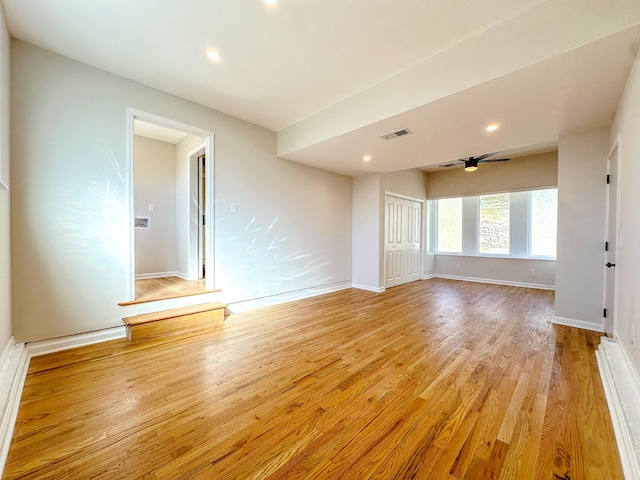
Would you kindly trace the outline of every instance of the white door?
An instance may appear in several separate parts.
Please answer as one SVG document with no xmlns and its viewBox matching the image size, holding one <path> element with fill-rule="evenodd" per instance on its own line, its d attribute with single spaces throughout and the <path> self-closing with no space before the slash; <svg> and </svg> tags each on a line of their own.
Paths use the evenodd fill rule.
<svg viewBox="0 0 640 480">
<path fill-rule="evenodd" d="M 421 250 L 422 202 L 388 194 L 385 198 L 385 234 L 385 287 L 391 287 L 421 279 Z"/>
<path fill-rule="evenodd" d="M 614 321 L 615 315 L 616 283 L 616 254 L 618 245 L 617 206 L 617 202 L 618 182 L 619 178 L 618 171 L 618 156 L 619 148 L 616 146 L 609 157 L 608 164 L 608 202 L 605 247 L 605 271 L 604 314 L 605 332 L 607 336 L 613 338 L 615 329 Z"/>
<path fill-rule="evenodd" d="M 206 275 L 206 218 L 205 214 L 206 210 L 206 168 L 205 155 L 203 154 L 197 158 L 198 166 L 198 240 L 198 279 L 203 279 Z"/>
</svg>

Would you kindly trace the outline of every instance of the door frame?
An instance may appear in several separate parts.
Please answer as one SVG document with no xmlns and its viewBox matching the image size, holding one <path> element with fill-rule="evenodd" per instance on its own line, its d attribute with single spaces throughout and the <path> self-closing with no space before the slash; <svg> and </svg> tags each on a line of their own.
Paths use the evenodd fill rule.
<svg viewBox="0 0 640 480">
<path fill-rule="evenodd" d="M 618 260 L 618 251 L 620 247 L 620 189 L 621 167 L 621 144 L 622 137 L 619 133 L 611 146 L 607 156 L 607 175 L 611 174 L 611 159 L 615 152 L 617 159 L 616 166 L 617 166 L 614 178 L 616 190 L 616 204 L 614 230 L 613 234 L 615 239 L 615 244 L 613 254 L 613 263 L 617 264 Z M 614 266 L 613 277 L 613 304 L 612 308 L 607 305 L 608 297 L 607 293 L 608 289 L 608 267 L 605 266 L 608 260 L 608 252 L 604 250 L 603 259 L 603 307 L 612 309 L 612 315 L 611 319 L 612 325 L 611 332 L 615 340 L 617 337 L 618 286 L 619 280 L 618 268 Z M 611 212 L 610 211 L 610 195 L 611 184 L 607 184 L 606 193 L 604 240 L 605 242 L 609 241 L 610 235 L 609 229 Z M 607 334 L 607 319 L 603 315 L 602 322 L 602 329 Z"/>
<path fill-rule="evenodd" d="M 215 282 L 214 275 L 215 269 L 214 260 L 215 244 L 214 227 L 214 153 L 214 133 L 209 131 L 136 109 L 127 106 L 126 112 L 127 137 L 126 154 L 126 198 L 128 209 L 129 249 L 129 275 L 127 293 L 130 300 L 135 300 L 135 264 L 134 191 L 134 120 L 139 120 L 148 123 L 154 124 L 199 136 L 204 138 L 204 145 L 206 168 L 206 175 L 205 184 L 206 194 L 205 215 L 207 244 L 206 249 L 206 267 L 205 288 L 209 290 L 215 289 Z"/>
<path fill-rule="evenodd" d="M 419 279 L 423 279 L 424 275 L 425 247 L 424 243 L 425 237 L 425 208 L 426 202 L 425 200 L 389 191 L 385 191 L 383 200 L 384 216 L 384 225 L 382 249 L 383 278 L 384 288 L 385 290 L 387 287 L 387 244 L 389 223 L 387 201 L 388 196 L 419 203 L 421 204 L 421 214 L 420 218 L 421 222 L 420 229 L 420 266 Z"/>
<path fill-rule="evenodd" d="M 201 162 L 201 155 L 196 156 L 197 168 L 197 182 L 196 186 L 198 195 L 198 204 L 197 255 L 197 279 L 206 278 L 206 254 L 205 250 L 207 242 L 206 228 L 207 222 L 203 214 L 202 204 L 205 204 L 205 212 L 207 207 L 206 188 L 206 177 L 207 169 L 206 154 L 204 154 L 204 158 Z M 204 185 L 202 181 L 203 173 L 203 168 L 205 180 Z"/>
<path fill-rule="evenodd" d="M 205 154 L 205 144 L 203 143 L 188 153 L 189 182 L 188 189 L 188 202 L 187 210 L 188 214 L 187 241 L 188 246 L 187 250 L 188 280 L 197 280 L 202 278 L 202 247 L 200 242 L 203 229 L 200 209 L 201 201 L 199 159 L 200 156 Z M 193 204 L 192 199 L 197 197 L 198 201 L 197 204 Z M 206 229 L 204 233 L 206 239 Z M 205 208 L 206 206 L 206 197 L 205 199 Z"/>
</svg>

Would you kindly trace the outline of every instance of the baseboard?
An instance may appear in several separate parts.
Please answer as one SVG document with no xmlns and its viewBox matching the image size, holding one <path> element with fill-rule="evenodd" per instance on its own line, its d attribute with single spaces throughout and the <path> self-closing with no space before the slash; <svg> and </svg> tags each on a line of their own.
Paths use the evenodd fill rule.
<svg viewBox="0 0 640 480">
<path fill-rule="evenodd" d="M 312 297 L 345 289 L 352 288 L 352 282 L 346 281 L 315 287 L 287 292 L 283 293 L 250 300 L 228 303 L 228 309 L 233 313 L 239 313 L 258 308 L 280 304 Z"/>
<path fill-rule="evenodd" d="M 3 471 L 6 461 L 16 420 L 24 384 L 29 364 L 29 358 L 23 343 L 16 343 L 14 338 L 11 337 L 4 348 L 2 356 L 2 365 L 0 365 L 0 400 L 1 404 L 0 413 L 1 417 L 0 424 L 0 473 Z"/>
<path fill-rule="evenodd" d="M 618 343 L 603 336 L 596 352 L 596 357 L 611 417 L 621 462 L 626 480 L 640 480 L 640 411 L 637 405 L 640 394 L 640 380 L 622 346 Z"/>
<path fill-rule="evenodd" d="M 423 275 L 421 278 L 421 280 L 427 280 L 436 278 L 436 275 L 434 274 L 429 274 L 427 275 Z"/>
<path fill-rule="evenodd" d="M 117 339 L 126 338 L 125 326 L 121 326 L 69 336 L 34 342 L 26 344 L 26 349 L 30 358 L 41 355 L 52 353 L 69 349 Z"/>
<path fill-rule="evenodd" d="M 472 282 L 492 284 L 538 289 L 555 291 L 555 285 L 536 284 L 532 283 L 517 282 L 502 280 L 491 279 L 472 277 L 460 276 L 441 274 L 434 274 L 431 278 L 438 278 L 456 280 Z"/>
<path fill-rule="evenodd" d="M 156 272 L 150 273 L 136 274 L 135 277 L 136 280 L 141 279 L 147 279 L 160 278 L 176 276 L 181 278 L 183 277 L 180 277 L 180 273 L 175 271 L 168 271 L 166 272 Z"/>
<path fill-rule="evenodd" d="M 603 333 L 604 329 L 603 325 L 570 318 L 554 316 L 551 323 L 584 329 L 598 332 Z"/>
<path fill-rule="evenodd" d="M 379 293 L 383 292 L 387 289 L 384 287 L 375 287 L 366 285 L 358 284 L 352 284 L 352 287 L 358 289 L 372 292 Z"/>
</svg>

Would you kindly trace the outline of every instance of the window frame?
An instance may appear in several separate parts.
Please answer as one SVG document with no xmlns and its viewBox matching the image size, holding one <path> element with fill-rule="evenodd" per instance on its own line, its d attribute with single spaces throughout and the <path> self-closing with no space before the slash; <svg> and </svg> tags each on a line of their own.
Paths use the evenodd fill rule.
<svg viewBox="0 0 640 480">
<path fill-rule="evenodd" d="M 434 223 L 434 234 L 433 241 L 435 248 L 435 250 L 444 254 L 449 254 L 453 255 L 460 254 L 464 251 L 464 206 L 463 204 L 464 202 L 462 197 L 450 197 L 442 200 L 460 199 L 460 208 L 461 234 L 460 251 L 441 251 L 438 249 L 439 245 L 439 220 L 440 208 L 438 203 L 435 204 L 434 213 L 435 220 Z"/>
<path fill-rule="evenodd" d="M 556 247 L 556 255 L 531 255 L 532 215 L 532 192 L 544 190 L 557 190 L 557 187 L 548 187 L 528 190 L 485 193 L 477 195 L 438 198 L 430 200 L 432 206 L 429 210 L 431 217 L 429 223 L 431 228 L 429 253 L 436 255 L 469 256 L 487 258 L 507 258 L 557 261 L 557 243 Z M 505 193 L 510 194 L 509 219 L 510 236 L 509 249 L 509 254 L 480 253 L 480 196 Z M 462 252 L 447 252 L 438 250 L 438 201 L 451 199 L 460 198 L 462 202 Z"/>
</svg>

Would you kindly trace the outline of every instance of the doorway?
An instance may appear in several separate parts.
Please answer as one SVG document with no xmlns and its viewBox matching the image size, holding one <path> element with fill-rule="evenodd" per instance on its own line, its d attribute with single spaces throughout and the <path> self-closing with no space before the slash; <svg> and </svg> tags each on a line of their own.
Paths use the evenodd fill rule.
<svg viewBox="0 0 640 480">
<path fill-rule="evenodd" d="M 385 193 L 385 287 L 392 287 L 421 279 L 422 273 L 422 251 L 421 247 L 422 227 L 422 213 L 423 201 L 391 193 Z"/>
<path fill-rule="evenodd" d="M 128 291 L 129 303 L 192 295 L 214 290 L 213 237 L 213 134 L 204 130 L 133 109 L 128 109 L 128 153 L 130 221 L 130 279 Z M 141 153 L 150 148 L 152 153 L 145 153 L 151 159 L 141 159 Z"/>
<path fill-rule="evenodd" d="M 616 267 L 619 236 L 618 214 L 619 194 L 620 162 L 619 156 L 620 146 L 619 136 L 609 155 L 607 164 L 607 216 L 605 227 L 604 290 L 604 308 L 603 312 L 604 320 L 604 329 L 607 336 L 611 338 L 616 338 L 616 327 L 615 323 L 617 302 L 617 272 Z"/>
</svg>

